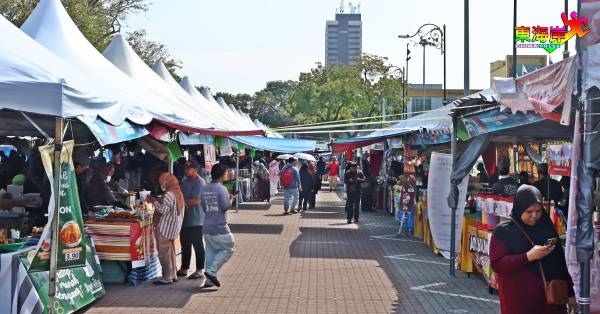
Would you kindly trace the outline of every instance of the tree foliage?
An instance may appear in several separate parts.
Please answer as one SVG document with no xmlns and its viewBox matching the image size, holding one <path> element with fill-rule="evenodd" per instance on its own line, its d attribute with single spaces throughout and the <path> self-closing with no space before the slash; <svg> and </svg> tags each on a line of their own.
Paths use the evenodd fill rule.
<svg viewBox="0 0 600 314">
<path fill-rule="evenodd" d="M 359 59 L 356 65 L 351 67 L 336 65 L 323 66 L 319 64 L 309 72 L 301 73 L 299 84 L 290 96 L 289 108 L 297 123 L 314 123 L 339 120 L 347 120 L 380 115 L 382 102 L 386 103 L 387 114 L 403 112 L 404 104 L 402 78 L 391 71 L 395 67 L 387 63 L 387 58 L 373 55 L 364 54 Z"/>
<path fill-rule="evenodd" d="M 93 45 L 101 52 L 109 44 L 111 36 L 121 31 L 122 24 L 125 23 L 128 17 L 133 14 L 146 11 L 148 8 L 148 4 L 147 0 L 61 0 L 70 16 L 80 30 L 92 45 Z M 0 13 L 15 25 L 19 27 L 23 24 L 37 5 L 40 0 L 0 0 Z"/>
</svg>

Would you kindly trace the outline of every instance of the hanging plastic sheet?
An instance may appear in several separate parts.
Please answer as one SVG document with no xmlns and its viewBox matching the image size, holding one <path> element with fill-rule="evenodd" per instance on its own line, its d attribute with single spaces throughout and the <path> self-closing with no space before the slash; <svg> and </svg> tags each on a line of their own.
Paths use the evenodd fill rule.
<svg viewBox="0 0 600 314">
<path fill-rule="evenodd" d="M 492 135 L 490 133 L 478 136 L 472 139 L 462 153 L 460 154 L 452 168 L 451 182 L 452 186 L 450 193 L 448 196 L 448 204 L 452 209 L 457 207 L 459 195 L 458 185 L 474 166 L 476 162 L 491 140 Z"/>
</svg>

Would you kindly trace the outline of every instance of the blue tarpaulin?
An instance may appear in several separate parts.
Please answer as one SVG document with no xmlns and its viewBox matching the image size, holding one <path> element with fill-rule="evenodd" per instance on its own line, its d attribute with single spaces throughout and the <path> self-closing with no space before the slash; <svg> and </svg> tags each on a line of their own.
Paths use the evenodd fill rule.
<svg viewBox="0 0 600 314">
<path fill-rule="evenodd" d="M 126 120 L 119 125 L 112 125 L 100 119 L 91 120 L 84 117 L 78 117 L 79 120 L 84 123 L 102 146 L 123 142 L 143 137 L 150 133 L 142 126 L 130 122 Z"/>
<path fill-rule="evenodd" d="M 282 153 L 311 152 L 315 151 L 316 141 L 299 139 L 279 138 L 256 136 L 236 136 L 230 138 L 233 140 L 254 148 L 258 150 L 268 151 Z"/>
</svg>

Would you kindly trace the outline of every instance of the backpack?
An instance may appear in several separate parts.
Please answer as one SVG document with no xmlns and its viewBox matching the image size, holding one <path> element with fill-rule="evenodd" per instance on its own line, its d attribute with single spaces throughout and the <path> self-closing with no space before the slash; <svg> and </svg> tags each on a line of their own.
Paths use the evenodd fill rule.
<svg viewBox="0 0 600 314">
<path fill-rule="evenodd" d="M 293 177 L 293 171 L 291 167 L 289 167 L 284 169 L 282 174 L 280 180 L 281 185 L 285 188 L 290 185 L 292 184 L 294 178 Z"/>
</svg>

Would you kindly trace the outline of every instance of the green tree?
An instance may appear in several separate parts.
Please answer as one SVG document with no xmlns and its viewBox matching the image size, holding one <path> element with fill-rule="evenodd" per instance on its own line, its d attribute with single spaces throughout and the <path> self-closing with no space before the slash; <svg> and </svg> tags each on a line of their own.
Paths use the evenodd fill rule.
<svg viewBox="0 0 600 314">
<path fill-rule="evenodd" d="M 121 26 L 131 14 L 142 12 L 148 10 L 148 4 L 147 0 L 61 0 L 70 16 L 80 30 L 92 45 L 96 47 L 98 51 L 103 51 L 105 47 L 109 44 L 111 36 L 121 31 Z M 40 0 L 0 0 L 0 13 L 19 28 L 24 23 Z"/>
<path fill-rule="evenodd" d="M 181 61 L 173 58 L 170 54 L 165 44 L 154 41 L 147 38 L 147 34 L 145 30 L 142 29 L 127 33 L 127 40 L 133 49 L 144 62 L 150 66 L 154 64 L 156 60 L 161 60 L 174 78 L 179 82 L 182 78 L 177 74 L 177 70 L 181 69 L 182 65 Z"/>
<path fill-rule="evenodd" d="M 387 103 L 388 113 L 402 112 L 404 106 L 402 78 L 390 71 L 394 66 L 387 63 L 388 58 L 365 54 L 360 57 L 355 66 L 346 66 L 334 65 L 324 66 L 319 64 L 309 72 L 300 74 L 299 83 L 289 98 L 288 109 L 296 124 L 315 123 L 342 120 L 352 120 L 358 118 L 377 116 L 382 112 L 380 102 Z M 351 126 L 345 129 L 372 128 L 375 125 Z M 356 132 L 350 132 L 352 136 Z"/>
</svg>

